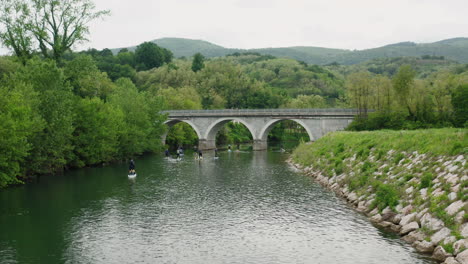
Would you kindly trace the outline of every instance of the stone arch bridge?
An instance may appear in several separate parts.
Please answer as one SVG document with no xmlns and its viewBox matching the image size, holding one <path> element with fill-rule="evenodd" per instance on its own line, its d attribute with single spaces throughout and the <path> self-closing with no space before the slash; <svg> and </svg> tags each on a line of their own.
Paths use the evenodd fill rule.
<svg viewBox="0 0 468 264">
<path fill-rule="evenodd" d="M 254 150 L 263 150 L 267 149 L 267 137 L 274 125 L 283 120 L 290 120 L 294 121 L 303 127 L 307 132 L 311 141 L 314 141 L 328 133 L 333 131 L 342 130 L 352 121 L 357 114 L 357 110 L 351 109 L 227 109 L 225 110 L 181 110 L 163 111 L 163 114 L 167 114 L 168 119 L 165 123 L 170 127 L 180 122 L 184 122 L 190 125 L 196 133 L 199 139 L 199 149 L 204 150 L 208 150 L 216 148 L 215 138 L 218 132 L 226 123 L 233 121 L 241 123 L 245 125 L 252 135 Z M 164 145 L 167 133 L 161 138 Z"/>
</svg>

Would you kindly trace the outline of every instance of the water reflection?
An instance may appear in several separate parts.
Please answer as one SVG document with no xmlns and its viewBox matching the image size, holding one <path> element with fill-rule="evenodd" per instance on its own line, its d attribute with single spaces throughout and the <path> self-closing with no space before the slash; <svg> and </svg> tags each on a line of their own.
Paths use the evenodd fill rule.
<svg viewBox="0 0 468 264">
<path fill-rule="evenodd" d="M 208 152 L 200 162 L 188 154 L 181 162 L 156 157 L 147 157 L 137 161 L 138 175 L 135 180 L 129 180 L 126 175 L 126 163 L 108 168 L 92 169 L 73 172 L 65 178 L 47 180 L 44 189 L 43 184 L 1 193 L 0 205 L 4 207 L 8 198 L 20 199 L 22 203 L 2 212 L 0 231 L 0 245 L 16 240 L 24 244 L 18 254 L 23 261 L 28 257 L 33 261 L 20 263 L 260 263 L 364 263 L 368 264 L 391 263 L 413 264 L 434 263 L 413 252 L 412 248 L 393 236 L 388 236 L 372 226 L 366 218 L 356 213 L 332 193 L 325 190 L 308 178 L 297 173 L 284 164 L 285 155 L 280 153 L 254 152 L 223 152 L 217 160 Z M 13 231 L 4 227 L 12 224 L 15 219 L 25 222 L 25 217 L 13 217 L 19 212 L 28 212 L 31 223 L 25 234 L 19 227 Z M 32 193 L 40 198 L 52 194 L 54 199 L 43 202 L 23 198 Z M 2 249 L 0 257 L 1 263 L 7 262 L 12 254 Z M 47 240 L 50 246 L 42 247 Z"/>
</svg>

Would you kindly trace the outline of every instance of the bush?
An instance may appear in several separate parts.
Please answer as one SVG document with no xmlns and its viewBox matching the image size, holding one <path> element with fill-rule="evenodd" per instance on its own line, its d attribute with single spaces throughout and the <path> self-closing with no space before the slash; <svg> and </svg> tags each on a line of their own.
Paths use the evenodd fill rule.
<svg viewBox="0 0 468 264">
<path fill-rule="evenodd" d="M 424 173 L 424 174 L 421 178 L 421 182 L 419 188 L 420 189 L 422 189 L 427 188 L 432 186 L 433 175 L 434 174 L 426 172 L 428 173 Z"/>
<path fill-rule="evenodd" d="M 388 206 L 392 208 L 394 208 L 397 204 L 398 206 L 398 198 L 399 196 L 397 191 L 395 187 L 391 185 L 387 184 L 378 184 L 376 189 L 376 197 L 374 201 L 373 205 L 378 207 L 380 211 L 381 210 L 382 210 Z"/>
</svg>

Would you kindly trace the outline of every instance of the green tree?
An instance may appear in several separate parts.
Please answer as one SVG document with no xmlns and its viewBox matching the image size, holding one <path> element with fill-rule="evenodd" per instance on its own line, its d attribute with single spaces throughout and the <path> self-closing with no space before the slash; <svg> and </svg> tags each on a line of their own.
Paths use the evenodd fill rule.
<svg viewBox="0 0 468 264">
<path fill-rule="evenodd" d="M 91 98 L 78 99 L 75 113 L 73 139 L 73 158 L 70 164 L 75 167 L 81 167 L 96 164 L 113 160 L 118 156 L 119 145 L 119 136 L 124 126 L 124 113 L 118 108 L 106 103 L 97 97 Z"/>
<path fill-rule="evenodd" d="M 133 83 L 130 79 L 123 78 L 116 81 L 116 88 L 109 96 L 108 100 L 112 107 L 120 109 L 124 114 L 124 125 L 119 136 L 119 156 L 123 158 L 135 154 L 140 154 L 146 152 L 159 150 L 161 147 L 161 135 L 165 129 L 163 123 L 165 117 L 158 113 L 162 108 L 162 101 L 156 97 L 144 92 L 139 92 Z"/>
<path fill-rule="evenodd" d="M 204 60 L 205 60 L 204 56 L 200 53 L 196 53 L 193 58 L 192 65 L 192 71 L 197 72 L 203 69 L 205 65 L 204 64 Z"/>
<path fill-rule="evenodd" d="M 4 0 L 0 2 L 0 25 L 4 26 L 0 28 L 0 40 L 7 48 L 12 49 L 15 54 L 24 66 L 27 60 L 31 58 L 34 51 L 34 37 L 31 31 L 25 26 L 29 24 L 31 15 L 30 8 L 24 1 L 14 0 Z"/>
<path fill-rule="evenodd" d="M 71 85 L 75 94 L 84 97 L 99 97 L 104 99 L 114 88 L 115 86 L 107 76 L 107 74 L 100 71 L 92 57 L 88 55 L 80 55 L 66 64 L 64 68 L 64 74 L 66 79 Z"/>
<path fill-rule="evenodd" d="M 37 95 L 30 85 L 20 82 L 7 82 L 0 85 L 0 122 L 2 125 L 0 129 L 0 166 L 0 188 L 4 187 L 11 184 L 19 184 L 18 176 L 23 176 L 25 161 L 33 147 L 31 143 L 31 136 L 41 130 L 44 124 L 35 110 L 35 106 L 37 103 Z"/>
<path fill-rule="evenodd" d="M 468 84 L 464 84 L 466 85 L 461 85 L 457 87 L 453 93 L 452 98 L 452 103 L 454 111 L 454 122 L 457 127 L 467 127 L 468 123 Z"/>
<path fill-rule="evenodd" d="M 33 51 L 39 50 L 44 57 L 53 59 L 59 61 L 65 53 L 70 50 L 73 45 L 87 40 L 86 38 L 89 32 L 88 24 L 93 21 L 110 13 L 107 11 L 95 11 L 95 4 L 90 0 L 6 0 L 1 2 L 1 8 L 3 11 L 1 22 L 6 30 L 0 34 L 0 38 L 7 47 L 12 48 L 16 55 L 20 58 L 28 58 Z"/>
<path fill-rule="evenodd" d="M 43 174 L 54 173 L 63 169 L 70 159 L 73 147 L 71 141 L 73 129 L 73 115 L 74 97 L 71 87 L 66 83 L 61 69 L 57 67 L 55 62 L 50 60 L 30 60 L 26 66 L 12 76 L 11 82 L 23 82 L 32 86 L 37 93 L 39 101 L 38 105 L 34 110 L 40 115 L 45 124 L 42 130 L 34 134 L 31 138 L 32 147 L 31 154 L 27 158 L 26 166 L 29 172 L 39 173 Z"/>
<path fill-rule="evenodd" d="M 399 68 L 398 73 L 394 76 L 393 80 L 393 87 L 395 91 L 395 95 L 401 107 L 406 108 L 411 116 L 415 117 L 415 113 L 411 110 L 410 101 L 409 103 L 410 98 L 409 98 L 411 91 L 414 87 L 415 72 L 410 65 L 404 65 Z"/>
<path fill-rule="evenodd" d="M 172 57 L 167 50 L 161 48 L 153 42 L 145 42 L 137 46 L 135 53 L 135 61 L 139 70 L 147 70 L 159 67 L 166 63 L 170 62 L 172 59 Z"/>
</svg>

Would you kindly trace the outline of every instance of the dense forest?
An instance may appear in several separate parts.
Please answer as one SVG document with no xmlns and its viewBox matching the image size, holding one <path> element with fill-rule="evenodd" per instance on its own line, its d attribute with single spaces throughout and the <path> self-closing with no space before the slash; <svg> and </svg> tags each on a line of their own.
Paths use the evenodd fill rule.
<svg viewBox="0 0 468 264">
<path fill-rule="evenodd" d="M 159 110 L 246 108 L 357 108 L 361 112 L 349 130 L 406 129 L 453 126 L 464 127 L 468 125 L 468 66 L 438 56 L 428 55 L 417 57 L 385 58 L 371 60 L 357 65 L 342 65 L 335 63 L 326 66 L 310 65 L 306 62 L 253 52 L 238 52 L 214 58 L 205 58 L 204 54 L 198 53 L 191 57 L 175 58 L 172 51 L 151 42 L 142 43 L 133 50 L 123 49 L 114 54 L 110 49 L 75 52 L 71 50 L 72 43 L 53 42 L 48 39 L 84 40 L 86 25 L 75 25 L 83 35 L 72 36 L 66 31 L 47 29 L 47 25 L 35 24 L 26 17 L 3 10 L 1 22 L 17 34 L 0 33 L 2 43 L 13 51 L 12 55 L 0 57 L 0 121 L 3 125 L 0 132 L 0 187 L 20 183 L 29 176 L 56 173 L 66 169 L 95 165 L 128 158 L 134 155 L 162 150 L 160 138 L 167 128 L 163 125 L 165 118 Z M 196 134 L 188 125 L 181 123 L 172 127 L 168 135 L 167 144 L 174 147 L 181 146 L 191 147 L 197 143 Z M 218 144 L 239 144 L 250 140 L 251 136 L 243 124 L 229 123 L 217 136 Z M 268 135 L 271 140 L 282 141 L 306 139 L 305 131 L 293 122 L 283 121 Z M 69 2 L 50 1 L 48 6 L 30 6 L 46 14 L 51 10 L 71 10 L 62 5 L 91 4 L 88 0 Z M 88 14 L 92 19 L 105 15 L 105 10 Z"/>
<path fill-rule="evenodd" d="M 411 42 L 405 42 L 392 44 L 376 48 L 361 50 L 355 50 L 337 49 L 322 47 L 299 46 L 295 47 L 265 48 L 244 50 L 240 49 L 226 48 L 206 41 L 180 38 L 162 38 L 151 41 L 159 46 L 163 47 L 172 51 L 175 57 L 191 57 L 197 53 L 201 53 L 208 58 L 221 57 L 234 53 L 256 52 L 265 55 L 272 55 L 278 57 L 285 57 L 294 59 L 304 61 L 310 64 L 325 65 L 336 63 L 346 65 L 352 65 L 362 63 L 370 60 L 382 58 L 414 57 L 429 56 L 442 57 L 462 63 L 468 63 L 468 38 L 458 38 L 448 39 L 432 43 L 427 43 L 419 44 Z M 136 47 L 127 47 L 128 50 L 134 51 Z M 115 54 L 121 49 L 112 49 Z"/>
</svg>

